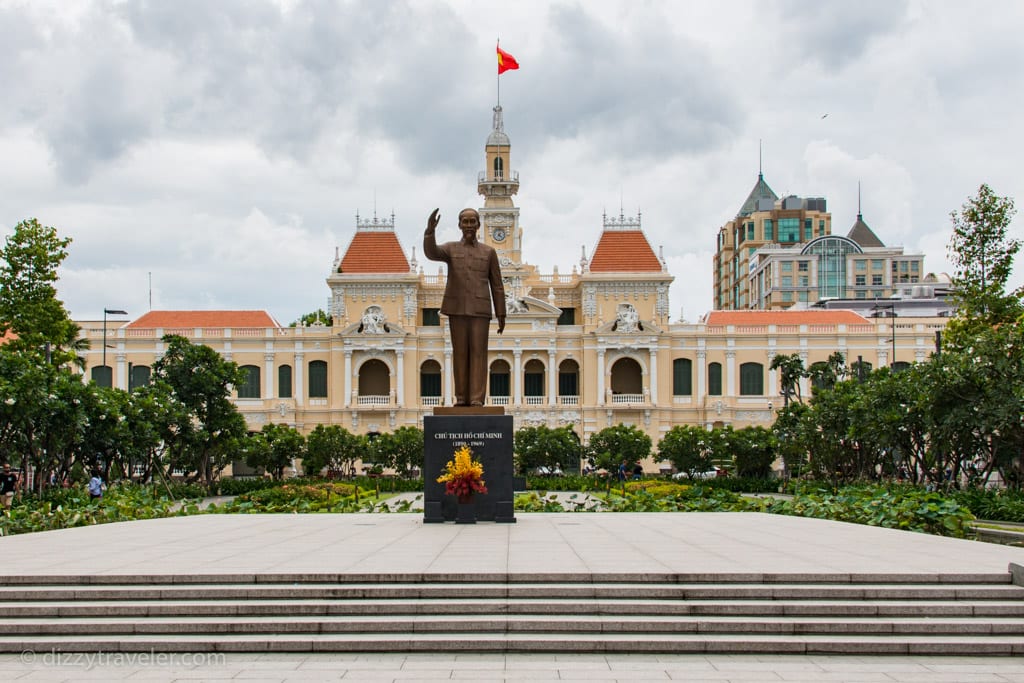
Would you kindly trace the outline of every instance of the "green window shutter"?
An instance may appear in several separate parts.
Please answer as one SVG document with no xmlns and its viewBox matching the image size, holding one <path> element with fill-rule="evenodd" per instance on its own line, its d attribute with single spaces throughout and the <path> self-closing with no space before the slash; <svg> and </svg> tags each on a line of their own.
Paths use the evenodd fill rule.
<svg viewBox="0 0 1024 683">
<path fill-rule="evenodd" d="M 713 362 L 708 365 L 708 394 L 714 396 L 722 396 L 722 368 L 721 363 Z"/>
<path fill-rule="evenodd" d="M 763 395 L 764 389 L 763 364 L 758 363 L 743 363 L 740 367 L 740 395 L 746 396 L 751 395 Z"/>
<path fill-rule="evenodd" d="M 524 373 L 524 396 L 544 396 L 544 373 Z"/>
<path fill-rule="evenodd" d="M 680 358 L 673 361 L 673 396 L 688 396 L 692 395 L 692 360 L 684 358 Z"/>
<path fill-rule="evenodd" d="M 507 374 L 496 374 L 492 373 L 490 376 L 489 387 L 490 385 L 490 394 L 492 397 L 499 396 L 510 396 L 510 376 Z"/>
<path fill-rule="evenodd" d="M 326 361 L 316 360 L 309 363 L 309 398 L 327 398 L 328 394 L 327 369 L 327 365 Z"/>
<path fill-rule="evenodd" d="M 278 367 L 278 398 L 292 398 L 292 367 L 289 365 L 283 365 Z"/>
<path fill-rule="evenodd" d="M 421 386 L 420 393 L 421 397 L 438 397 L 442 396 L 441 373 L 421 372 L 420 378 Z"/>
<path fill-rule="evenodd" d="M 247 365 L 240 368 L 246 374 L 246 378 L 242 385 L 237 387 L 238 399 L 257 399 L 261 398 L 260 389 L 260 368 L 253 365 Z"/>
</svg>

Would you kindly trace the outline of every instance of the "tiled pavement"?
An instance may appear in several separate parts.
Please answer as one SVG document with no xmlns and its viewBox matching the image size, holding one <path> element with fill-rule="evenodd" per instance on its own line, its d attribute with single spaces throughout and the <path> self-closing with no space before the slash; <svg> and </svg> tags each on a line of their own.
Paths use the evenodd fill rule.
<svg viewBox="0 0 1024 683">
<path fill-rule="evenodd" d="M 1009 563 L 1024 564 L 1024 549 L 818 520 L 743 513 L 632 514 L 626 513 L 517 514 L 518 524 L 424 525 L 419 514 L 200 516 L 117 524 L 0 538 L 0 575 L 16 576 L 112 574 L 205 574 L 425 572 L 550 573 L 581 572 L 678 573 L 974 573 L 1005 572 Z M 0 656 L 0 681 L 158 680 L 162 681 L 239 680 L 295 681 L 536 680 L 640 681 L 645 680 L 728 681 L 925 681 L 929 682 L 1024 681 L 1024 658 L 699 655 L 339 654 L 94 653 L 79 655 L 36 652 Z"/>
<path fill-rule="evenodd" d="M 174 681 L 183 683 L 235 680 L 251 682 L 294 683 L 313 681 L 412 682 L 450 680 L 482 682 L 497 681 L 551 681 L 584 680 L 590 683 L 650 681 L 673 681 L 731 683 L 785 682 L 790 683 L 982 683 L 1024 682 L 1024 661 L 1016 658 L 799 656 L 691 655 L 662 656 L 630 655 L 527 655 L 277 654 L 184 654 L 138 653 L 129 661 L 128 654 L 66 655 L 67 661 L 47 660 L 46 652 L 21 655 L 0 655 L 0 680 L 21 682 L 96 681 Z"/>
</svg>

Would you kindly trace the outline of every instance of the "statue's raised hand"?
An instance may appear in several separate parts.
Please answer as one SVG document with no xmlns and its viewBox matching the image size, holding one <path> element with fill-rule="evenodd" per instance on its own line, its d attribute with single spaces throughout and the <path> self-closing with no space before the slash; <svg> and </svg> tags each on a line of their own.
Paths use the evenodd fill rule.
<svg viewBox="0 0 1024 683">
<path fill-rule="evenodd" d="M 435 208 L 428 218 L 427 225 L 427 233 L 433 233 L 438 225 L 440 220 L 439 209 Z"/>
</svg>

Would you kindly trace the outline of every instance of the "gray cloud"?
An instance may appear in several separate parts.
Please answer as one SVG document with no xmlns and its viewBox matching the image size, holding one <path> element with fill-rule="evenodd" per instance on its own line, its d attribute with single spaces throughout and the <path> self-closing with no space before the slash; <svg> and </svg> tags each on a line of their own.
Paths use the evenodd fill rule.
<svg viewBox="0 0 1024 683">
<path fill-rule="evenodd" d="M 861 0 L 855 3 L 841 2 L 807 2 L 800 0 L 778 0 L 765 5 L 763 9 L 768 16 L 778 14 L 787 30 L 783 44 L 802 58 L 813 60 L 830 69 L 843 68 L 863 55 L 878 37 L 902 31 L 907 20 L 908 0 Z"/>
</svg>

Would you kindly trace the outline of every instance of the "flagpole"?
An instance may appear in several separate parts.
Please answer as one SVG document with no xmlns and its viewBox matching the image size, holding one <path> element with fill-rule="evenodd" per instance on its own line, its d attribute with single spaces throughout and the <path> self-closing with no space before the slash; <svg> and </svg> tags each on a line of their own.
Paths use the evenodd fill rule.
<svg viewBox="0 0 1024 683">
<path fill-rule="evenodd" d="M 497 106 L 500 107 L 500 72 L 497 77 Z M 500 49 L 500 37 L 497 40 L 497 48 Z"/>
</svg>

